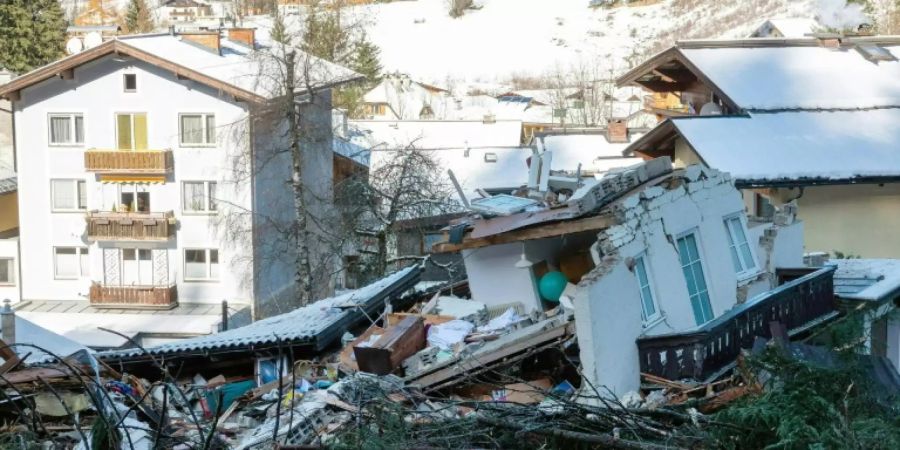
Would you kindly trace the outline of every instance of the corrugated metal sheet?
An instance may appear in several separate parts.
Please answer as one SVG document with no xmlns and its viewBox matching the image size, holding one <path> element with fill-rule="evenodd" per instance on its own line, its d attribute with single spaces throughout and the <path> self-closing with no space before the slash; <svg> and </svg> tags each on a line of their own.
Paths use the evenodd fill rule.
<svg viewBox="0 0 900 450">
<path fill-rule="evenodd" d="M 213 353 L 279 344 L 294 345 L 310 344 L 319 350 L 341 336 L 347 327 L 383 306 L 384 300 L 398 296 L 417 282 L 423 269 L 417 265 L 396 272 L 365 287 L 313 303 L 290 312 L 258 321 L 246 326 L 206 336 L 177 341 L 146 349 L 152 356 L 194 353 Z M 107 361 L 133 359 L 146 356 L 141 349 L 127 349 L 100 353 L 100 358 Z"/>
<path fill-rule="evenodd" d="M 13 173 L 14 174 L 4 173 L 0 173 L 0 194 L 5 194 L 17 191 L 17 176 Z"/>
</svg>

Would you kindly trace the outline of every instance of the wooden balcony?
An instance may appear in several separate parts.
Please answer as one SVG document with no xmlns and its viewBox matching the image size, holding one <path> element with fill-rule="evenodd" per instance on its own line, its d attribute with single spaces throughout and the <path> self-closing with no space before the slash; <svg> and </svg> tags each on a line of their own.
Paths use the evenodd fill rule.
<svg viewBox="0 0 900 450">
<path fill-rule="evenodd" d="M 653 113 L 664 116 L 682 116 L 691 115 L 688 105 L 682 105 L 679 101 L 674 101 L 670 98 L 656 94 L 654 95 L 649 95 L 644 97 L 644 105 L 645 109 Z"/>
<path fill-rule="evenodd" d="M 176 223 L 173 212 L 155 213 L 127 213 L 90 211 L 86 215 L 88 239 L 92 241 L 165 241 L 170 239 L 175 235 Z"/>
<path fill-rule="evenodd" d="M 174 158 L 171 150 L 160 150 L 126 151 L 90 149 L 85 152 L 84 161 L 86 171 L 104 174 L 126 174 L 163 175 L 172 171 L 174 166 Z"/>
<path fill-rule="evenodd" d="M 690 378 L 697 380 L 706 380 L 736 361 L 742 349 L 750 348 L 757 337 L 772 338 L 770 322 L 779 322 L 786 327 L 790 335 L 794 335 L 837 315 L 836 303 L 833 293 L 833 279 L 834 267 L 825 267 L 790 281 L 770 291 L 754 297 L 704 325 L 687 332 L 639 338 L 637 342 L 639 352 L 641 372 L 675 380 Z"/>
<path fill-rule="evenodd" d="M 89 299 L 92 306 L 100 308 L 115 308 L 156 309 L 165 310 L 174 308 L 178 306 L 177 297 L 177 290 L 175 285 L 167 286 L 105 286 L 98 283 L 93 283 L 89 292 Z"/>
</svg>

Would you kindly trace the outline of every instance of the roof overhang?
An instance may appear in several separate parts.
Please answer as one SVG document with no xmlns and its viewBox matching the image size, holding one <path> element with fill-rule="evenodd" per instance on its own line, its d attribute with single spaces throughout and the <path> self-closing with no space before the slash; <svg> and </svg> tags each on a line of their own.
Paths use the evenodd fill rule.
<svg viewBox="0 0 900 450">
<path fill-rule="evenodd" d="M 628 146 L 621 152 L 624 157 L 638 155 L 654 157 L 658 157 L 668 153 L 667 144 L 682 136 L 670 118 L 666 120 L 658 124 Z"/>
<path fill-rule="evenodd" d="M 731 109 L 735 111 L 742 110 L 730 97 L 699 69 L 682 51 L 680 47 L 676 45 L 655 55 L 616 79 L 617 86 L 622 87 L 629 85 L 635 85 L 656 92 L 662 92 L 681 91 L 687 88 L 690 82 L 687 72 L 710 89 Z M 641 78 L 652 75 L 668 80 L 666 81 L 641 81 Z M 683 67 L 677 70 L 662 67 L 675 63 Z"/>
<path fill-rule="evenodd" d="M 893 175 L 889 176 L 866 176 L 850 178 L 809 178 L 809 177 L 794 179 L 745 179 L 735 178 L 735 187 L 740 189 L 753 188 L 793 188 L 817 186 L 852 185 L 881 184 L 887 184 L 900 183 L 900 175 Z"/>
<path fill-rule="evenodd" d="M 113 39 L 95 47 L 44 66 L 27 73 L 0 87 L 0 98 L 5 98 L 11 101 L 18 101 L 20 97 L 20 91 L 41 82 L 55 77 L 66 78 L 71 78 L 75 68 L 109 55 L 124 55 L 170 71 L 178 77 L 188 79 L 209 86 L 234 97 L 238 100 L 256 103 L 263 103 L 267 101 L 265 97 L 180 65 L 161 57 L 136 48 L 119 40 Z"/>
</svg>

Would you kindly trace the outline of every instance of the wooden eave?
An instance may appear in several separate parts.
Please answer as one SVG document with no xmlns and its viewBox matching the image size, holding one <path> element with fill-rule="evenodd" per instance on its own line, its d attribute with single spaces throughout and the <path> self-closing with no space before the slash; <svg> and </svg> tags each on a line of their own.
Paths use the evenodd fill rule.
<svg viewBox="0 0 900 450">
<path fill-rule="evenodd" d="M 636 153 L 653 157 L 661 156 L 660 148 L 662 144 L 680 136 L 680 134 L 672 121 L 668 119 L 666 119 L 627 147 L 623 151 L 623 156 L 632 155 Z"/>
<path fill-rule="evenodd" d="M 445 242 L 435 244 L 432 248 L 432 253 L 446 253 L 455 252 L 465 249 L 472 249 L 515 242 L 547 238 L 582 232 L 605 229 L 618 223 L 617 219 L 608 213 L 582 218 L 544 223 L 530 227 L 478 238 L 470 238 L 471 232 L 467 232 L 461 243 L 456 244 Z"/>
<path fill-rule="evenodd" d="M 657 73 L 663 73 L 670 77 L 675 74 L 668 70 L 660 67 L 671 62 L 678 62 L 694 75 L 702 83 L 710 89 L 733 111 L 743 111 L 733 100 L 685 56 L 679 47 L 674 46 L 657 54 L 638 66 L 621 76 L 616 81 L 617 86 L 636 85 L 655 91 L 661 87 L 639 81 L 642 76 Z M 678 75 L 678 79 L 670 83 L 677 91 L 687 87 L 683 77 Z"/>
<path fill-rule="evenodd" d="M 236 99 L 257 103 L 263 103 L 267 101 L 265 97 L 203 74 L 150 53 L 140 50 L 121 41 L 113 39 L 100 45 L 34 70 L 0 87 L 0 97 L 15 101 L 19 98 L 19 91 L 51 78 L 59 76 L 65 77 L 77 67 L 111 54 L 125 55 L 172 72 L 176 77 L 191 80 L 211 87 L 232 96 Z"/>
</svg>

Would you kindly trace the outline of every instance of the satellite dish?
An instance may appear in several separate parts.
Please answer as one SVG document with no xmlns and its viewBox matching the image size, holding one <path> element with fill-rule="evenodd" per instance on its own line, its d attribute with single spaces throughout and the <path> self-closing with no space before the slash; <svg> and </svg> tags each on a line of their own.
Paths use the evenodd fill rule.
<svg viewBox="0 0 900 450">
<path fill-rule="evenodd" d="M 103 39 L 100 33 L 96 32 L 90 32 L 85 36 L 84 41 L 84 45 L 85 49 L 89 49 L 97 46 L 103 43 Z"/>
<path fill-rule="evenodd" d="M 71 55 L 76 54 L 82 51 L 84 46 L 82 40 L 78 37 L 73 37 L 68 40 L 65 47 L 67 54 Z"/>
<path fill-rule="evenodd" d="M 722 111 L 721 107 L 717 104 L 711 102 L 703 105 L 700 111 L 700 115 L 722 115 Z"/>
</svg>

